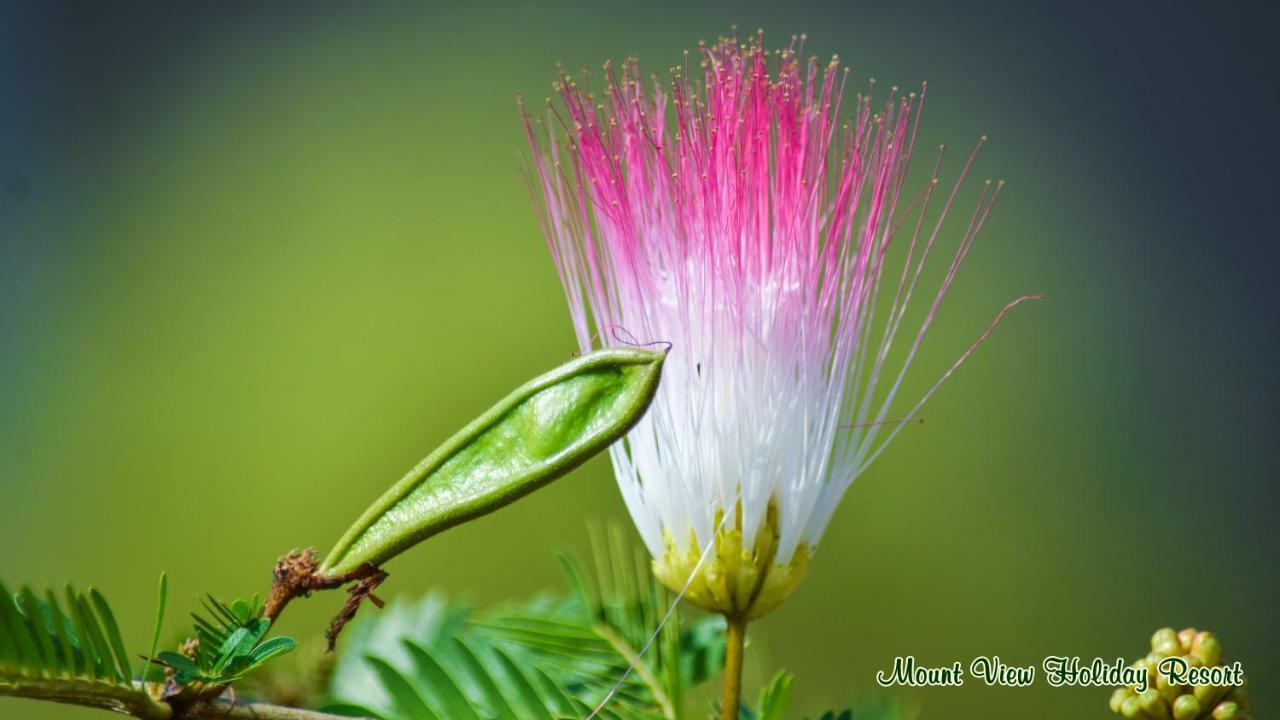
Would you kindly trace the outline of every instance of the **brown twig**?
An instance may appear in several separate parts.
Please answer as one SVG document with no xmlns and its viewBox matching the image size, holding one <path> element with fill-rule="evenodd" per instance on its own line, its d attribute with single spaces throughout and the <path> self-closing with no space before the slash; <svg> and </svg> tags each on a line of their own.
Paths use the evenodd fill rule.
<svg viewBox="0 0 1280 720">
<path fill-rule="evenodd" d="M 263 617 L 273 624 L 291 601 L 299 597 L 308 597 L 312 591 L 335 589 L 352 582 L 357 583 L 349 589 L 349 598 L 326 632 L 329 652 L 334 651 L 338 634 L 355 615 L 360 604 L 367 598 L 381 608 L 383 603 L 371 593 L 389 576 L 386 572 L 375 566 L 366 564 L 347 574 L 336 576 L 320 574 L 314 547 L 291 551 L 278 560 L 273 571 L 273 580 L 263 608 Z M 277 706 L 264 705 L 238 706 L 233 699 L 229 703 L 219 699 L 228 686 L 224 685 L 210 685 L 200 688 L 174 686 L 171 680 L 171 687 L 178 691 L 165 698 L 175 712 L 175 717 L 217 717 L 240 718 L 285 716 L 245 714 L 240 708 L 258 708 L 252 712 L 275 711 Z M 327 717 L 312 715 L 297 715 L 296 717 Z M 212 714 L 217 707 L 220 715 Z"/>
<path fill-rule="evenodd" d="M 353 582 L 357 583 L 349 589 L 350 598 L 341 611 L 334 619 L 326 635 L 329 639 L 331 651 L 338 632 L 353 618 L 360 603 L 367 598 L 380 607 L 382 603 L 371 592 L 389 576 L 386 572 L 375 566 L 366 564 L 349 573 L 338 576 L 330 576 L 319 573 L 314 547 L 301 550 L 294 550 L 279 559 L 274 569 L 272 585 L 265 602 L 263 616 L 274 623 L 291 600 L 300 597 L 308 597 L 312 591 L 335 589 Z"/>
</svg>

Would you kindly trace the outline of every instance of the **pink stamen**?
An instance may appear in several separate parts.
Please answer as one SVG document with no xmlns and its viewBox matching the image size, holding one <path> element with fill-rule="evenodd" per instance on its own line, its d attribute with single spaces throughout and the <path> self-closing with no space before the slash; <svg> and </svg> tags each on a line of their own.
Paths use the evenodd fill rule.
<svg viewBox="0 0 1280 720">
<path fill-rule="evenodd" d="M 784 497 L 780 553 L 787 554 L 802 541 L 816 544 L 833 507 L 848 486 L 1015 305 L 1031 297 L 1015 300 L 907 414 L 891 414 L 899 389 L 1002 187 L 985 186 L 919 325 L 912 333 L 902 327 L 945 224 L 983 143 L 978 142 L 937 211 L 933 211 L 943 155 L 940 151 L 925 187 L 902 198 L 917 140 L 926 87 L 872 104 L 874 82 L 852 98 L 851 117 L 840 121 L 848 74 L 837 61 L 802 60 L 803 38 L 770 55 L 758 35 L 704 44 L 670 71 L 669 83 L 647 82 L 635 61 L 605 65 L 601 98 L 561 70 L 544 124 L 521 112 L 534 157 L 527 177 L 542 210 L 540 218 L 583 350 L 616 340 L 619 326 L 635 337 L 673 343 L 653 408 L 622 445 L 611 450 L 622 493 L 651 552 L 661 553 L 668 536 L 685 543 L 691 529 L 702 544 L 714 528 L 715 509 L 742 502 L 745 541 L 749 543 L 771 497 Z M 901 335 L 907 344 L 901 364 L 890 367 L 889 354 Z M 905 256 L 899 270 L 885 271 L 898 255 Z"/>
</svg>

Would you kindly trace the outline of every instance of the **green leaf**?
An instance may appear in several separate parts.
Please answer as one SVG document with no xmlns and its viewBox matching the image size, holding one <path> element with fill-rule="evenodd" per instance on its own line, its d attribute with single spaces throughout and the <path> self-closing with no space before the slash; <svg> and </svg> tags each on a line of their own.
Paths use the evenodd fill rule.
<svg viewBox="0 0 1280 720">
<path fill-rule="evenodd" d="M 156 660 L 171 668 L 181 673 L 187 673 L 194 676 L 200 674 L 200 669 L 196 662 L 190 658 L 177 652 L 169 651 L 161 651 L 156 656 Z"/>
<path fill-rule="evenodd" d="M 208 595 L 206 599 L 203 603 L 206 609 L 217 622 L 228 628 L 243 627 L 248 624 L 247 620 L 241 620 L 232 610 L 229 606 L 212 595 Z M 232 602 L 244 602 L 238 600 Z"/>
<path fill-rule="evenodd" d="M 166 573 L 162 572 L 159 579 L 157 609 L 153 627 L 153 631 L 146 663 L 143 670 L 143 679 L 152 665 L 152 660 L 155 658 L 161 632 L 166 606 L 168 585 Z"/>
<path fill-rule="evenodd" d="M 36 597 L 29 587 L 24 587 L 17 599 L 20 610 L 26 617 L 26 624 L 35 640 L 42 660 L 42 664 L 48 677 L 53 677 L 62 671 L 61 663 L 55 651 L 51 633 L 41 607 L 42 603 Z"/>
<path fill-rule="evenodd" d="M 757 705 L 757 709 L 759 720 L 783 720 L 787 707 L 794 678 L 795 677 L 783 670 L 777 673 L 769 684 L 761 691 Z"/>
<path fill-rule="evenodd" d="M 264 641 L 252 650 L 250 658 L 252 665 L 257 666 L 276 656 L 293 651 L 297 645 L 296 641 L 291 637 L 279 636 Z"/>
<path fill-rule="evenodd" d="M 246 601 L 242 599 L 236 599 L 230 607 L 231 612 L 235 620 L 242 624 L 247 623 L 252 617 L 252 612 L 251 605 Z"/>
<path fill-rule="evenodd" d="M 16 596 L 0 580 L 0 634 L 4 634 L 10 640 L 7 644 L 9 651 L 8 661 L 15 667 L 32 669 L 38 671 L 42 666 L 39 649 L 36 641 L 26 629 L 24 618 L 16 603 Z"/>
<path fill-rule="evenodd" d="M 824 720 L 910 720 L 916 717 L 917 712 L 906 707 L 900 699 L 888 696 L 874 695 L 869 698 L 859 702 L 852 708 L 837 712 L 830 711 L 823 715 Z"/>
<path fill-rule="evenodd" d="M 393 667 L 382 659 L 370 656 L 366 659 L 377 674 L 383 686 L 390 694 L 395 711 L 399 717 L 417 720 L 436 720 L 437 717 L 426 704 L 410 682 Z"/>
<path fill-rule="evenodd" d="M 501 692 L 491 674 L 486 670 L 477 657 L 474 651 L 464 642 L 456 637 L 452 639 L 454 652 L 467 678 L 479 688 L 481 694 L 488 704 L 491 711 L 497 715 L 498 720 L 513 720 L 517 717 L 511 706 Z"/>
<path fill-rule="evenodd" d="M 725 655 L 725 620 L 717 615 L 701 619 L 692 625 L 689 631 L 680 638 L 679 673 L 684 683 L 690 686 L 700 684 L 716 674 L 724 667 Z"/>
<path fill-rule="evenodd" d="M 600 719 L 653 720 L 676 717 L 689 677 L 709 678 L 720 670 L 724 652 L 724 619 L 706 618 L 685 629 L 677 611 L 643 655 L 638 653 L 669 609 L 673 596 L 651 577 L 646 556 L 616 531 L 592 535 L 608 545 L 599 548 L 602 567 L 591 575 L 566 556 L 560 558 L 570 590 L 567 596 L 544 596 L 468 618 L 458 605 L 446 605 L 434 595 L 415 603 L 395 602 L 379 614 L 362 616 L 346 637 L 330 690 L 336 700 L 391 713 L 390 693 L 363 657 L 377 656 L 394 668 L 438 715 L 471 718 L 464 710 L 445 711 L 462 697 L 478 717 L 512 720 L 552 716 L 583 717 L 603 701 L 634 660 L 635 666 L 599 715 Z M 405 641 L 411 641 L 447 674 L 448 681 L 409 649 Z"/>
<path fill-rule="evenodd" d="M 20 656 L 16 643 L 16 633 L 11 629 L 8 610 L 9 598 L 0 595 L 0 671 L 18 665 Z"/>
<path fill-rule="evenodd" d="M 361 718 L 377 720 L 380 720 L 383 716 L 368 709 L 357 705 L 342 703 L 337 703 L 322 706 L 318 708 L 318 712 L 326 713 L 343 717 Z"/>
<path fill-rule="evenodd" d="M 524 712 L 519 715 L 523 718 L 533 718 L 537 720 L 552 720 L 552 715 L 543 704 L 532 684 L 516 664 L 504 653 L 496 648 L 492 651 L 515 691 L 523 708 Z"/>
<path fill-rule="evenodd" d="M 655 394 L 666 353 L 637 349 L 608 349 L 582 356 L 520 387 L 436 449 L 368 509 L 340 540 L 319 568 L 322 575 L 344 575 L 366 564 L 378 566 L 426 538 L 504 506 L 564 475 L 616 441 L 641 418 Z"/>
<path fill-rule="evenodd" d="M 101 635 L 95 632 L 95 622 L 81 596 L 75 590 L 69 583 L 64 590 L 68 616 L 73 622 L 76 633 L 81 642 L 81 649 L 84 660 L 84 669 L 89 676 L 96 680 L 112 680 L 113 673 L 109 671 L 103 657 L 104 641 L 100 641 Z"/>
<path fill-rule="evenodd" d="M 573 701 L 542 668 L 535 668 L 535 681 L 545 697 L 549 699 L 549 708 L 556 717 L 571 717 L 578 708 Z"/>
<path fill-rule="evenodd" d="M 130 682 L 132 678 L 132 670 L 119 628 L 113 613 L 102 594 L 94 588 L 89 588 L 89 594 L 91 601 L 103 628 L 107 641 L 115 657 L 116 667 L 123 682 Z"/>
<path fill-rule="evenodd" d="M 262 617 L 262 604 L 256 595 L 248 600 L 236 600 L 228 605 L 210 594 L 201 600 L 208 616 L 192 613 L 196 637 L 199 641 L 193 662 L 195 670 L 191 670 L 184 665 L 177 678 L 178 684 L 186 684 L 194 680 L 212 684 L 225 685 L 241 679 L 271 659 L 296 649 L 296 641 L 286 637 L 265 639 L 271 625 L 270 621 Z M 174 658 L 174 653 L 162 653 L 155 658 L 162 664 L 173 667 L 167 660 Z M 161 603 L 163 607 L 166 584 L 162 578 Z"/>
<path fill-rule="evenodd" d="M 237 667 L 240 662 L 249 659 L 254 649 L 270 627 L 270 621 L 263 619 L 258 619 L 245 626 L 237 628 L 230 633 L 218 649 L 218 655 L 212 669 L 214 676 L 222 675 L 230 669 Z"/>
<path fill-rule="evenodd" d="M 170 710 L 133 685 L 126 662 L 122 663 L 123 644 L 110 606 L 100 593 L 80 594 L 69 584 L 65 589 L 66 614 L 62 610 L 54 593 L 48 590 L 41 596 L 27 587 L 16 596 L 0 581 L 0 695 L 54 699 L 59 702 L 113 710 L 138 717 L 161 717 Z"/>
<path fill-rule="evenodd" d="M 46 603 L 50 611 L 51 631 L 56 637 L 63 651 L 64 676 L 69 677 L 82 677 L 89 672 L 89 660 L 83 649 L 82 640 L 76 632 L 73 618 L 62 611 L 57 601 L 55 593 L 51 589 L 46 591 Z"/>
<path fill-rule="evenodd" d="M 571 591 L 577 596 L 592 615 L 603 619 L 603 608 L 596 594 L 589 589 L 577 562 L 567 555 L 561 553 L 556 557 L 569 583 Z"/>
<path fill-rule="evenodd" d="M 459 686 L 444 668 L 424 648 L 406 639 L 403 644 L 410 657 L 422 686 L 433 690 L 431 697 L 443 715 L 453 720 L 479 720 L 480 716 L 475 711 Z"/>
</svg>

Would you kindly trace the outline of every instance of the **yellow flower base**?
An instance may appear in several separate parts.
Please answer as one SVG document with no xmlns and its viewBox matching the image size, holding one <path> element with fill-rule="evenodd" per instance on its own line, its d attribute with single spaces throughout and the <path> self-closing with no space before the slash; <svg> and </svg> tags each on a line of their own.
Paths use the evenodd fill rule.
<svg viewBox="0 0 1280 720">
<path fill-rule="evenodd" d="M 699 607 L 731 617 L 754 619 L 771 612 L 787 597 L 807 574 L 811 552 L 802 542 L 787 563 L 778 562 L 776 557 L 779 538 L 778 513 L 775 504 L 770 502 L 764 522 L 758 530 L 753 549 L 743 548 L 741 502 L 735 506 L 736 523 L 724 525 L 714 538 L 715 548 L 699 569 L 698 562 L 703 552 L 695 537 L 691 537 L 686 550 L 680 552 L 671 536 L 667 536 L 667 548 L 662 558 L 653 560 L 653 573 L 664 585 L 677 593 L 689 583 L 685 597 Z M 716 525 L 720 526 L 724 511 L 717 511 Z"/>
</svg>

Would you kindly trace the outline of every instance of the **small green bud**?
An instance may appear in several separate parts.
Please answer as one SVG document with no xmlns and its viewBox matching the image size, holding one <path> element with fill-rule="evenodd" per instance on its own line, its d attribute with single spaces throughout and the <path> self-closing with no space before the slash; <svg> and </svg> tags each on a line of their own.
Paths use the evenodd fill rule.
<svg viewBox="0 0 1280 720">
<path fill-rule="evenodd" d="M 1153 675 L 1153 666 L 1149 663 L 1148 658 L 1142 658 L 1130 664 L 1132 668 L 1146 672 L 1149 687 L 1153 683 L 1152 679 Z M 1135 691 L 1136 693 L 1136 686 L 1130 686 Z"/>
<path fill-rule="evenodd" d="M 1145 713 L 1156 720 L 1168 720 L 1170 713 L 1169 707 L 1161 696 L 1158 690 L 1153 688 L 1149 688 L 1138 696 L 1142 708 Z"/>
<path fill-rule="evenodd" d="M 1212 707 L 1226 692 L 1228 688 L 1220 686 L 1201 685 L 1195 686 L 1192 692 L 1200 703 L 1202 707 Z"/>
<path fill-rule="evenodd" d="M 1130 720 L 1146 718 L 1147 717 L 1142 708 L 1140 700 L 1138 696 L 1134 695 L 1125 699 L 1121 705 L 1120 713 L 1124 717 Z"/>
<path fill-rule="evenodd" d="M 1201 712 L 1201 707 L 1199 703 L 1193 695 L 1181 695 L 1175 702 L 1173 706 L 1173 717 L 1177 720 L 1196 720 Z"/>
<path fill-rule="evenodd" d="M 1197 634 L 1192 644 L 1191 653 L 1203 661 L 1205 666 L 1215 666 L 1219 664 L 1222 658 L 1222 647 L 1214 634 L 1208 631 Z"/>
<path fill-rule="evenodd" d="M 1220 703 L 1213 709 L 1212 716 L 1213 720 L 1238 720 L 1240 713 L 1240 708 L 1233 702 L 1225 701 Z"/>
<path fill-rule="evenodd" d="M 1186 628 L 1178 632 L 1178 638 L 1180 643 L 1181 649 L 1177 654 L 1189 653 L 1191 650 L 1192 643 L 1197 632 L 1196 628 Z"/>
<path fill-rule="evenodd" d="M 1164 657 L 1181 652 L 1181 644 L 1177 632 L 1172 628 L 1166 627 L 1156 631 L 1151 638 L 1151 649 L 1157 653 Z"/>
<path fill-rule="evenodd" d="M 1147 689 L 1139 693 L 1134 685 L 1113 693 L 1109 703 L 1112 710 L 1128 717 L 1141 717 L 1153 720 L 1219 720 L 1219 715 L 1229 720 L 1249 720 L 1248 694 L 1243 687 L 1248 678 L 1242 678 L 1240 687 L 1175 684 L 1159 670 L 1161 663 L 1172 658 L 1181 661 L 1189 669 L 1220 666 L 1224 656 L 1220 642 L 1213 633 L 1188 627 L 1178 631 L 1165 627 L 1156 631 L 1150 638 L 1151 651 L 1133 662 L 1128 667 L 1147 672 Z"/>
</svg>

